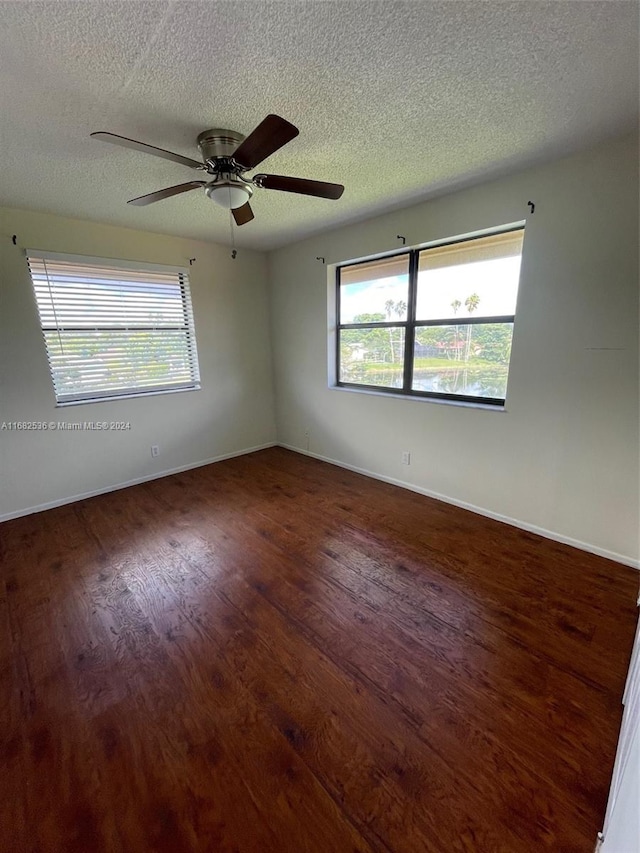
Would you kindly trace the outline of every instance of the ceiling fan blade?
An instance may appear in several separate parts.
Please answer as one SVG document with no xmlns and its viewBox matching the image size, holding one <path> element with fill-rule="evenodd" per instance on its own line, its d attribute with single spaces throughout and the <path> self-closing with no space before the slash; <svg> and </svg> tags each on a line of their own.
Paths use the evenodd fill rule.
<svg viewBox="0 0 640 853">
<path fill-rule="evenodd" d="M 204 167 L 203 163 L 187 157 L 132 139 L 107 132 L 95 132 L 90 134 L 91 137 L 127 148 L 138 150 L 143 152 L 188 166 L 192 168 L 203 169 Z"/>
<path fill-rule="evenodd" d="M 232 209 L 233 217 L 237 226 L 240 226 L 249 222 L 255 218 L 249 202 L 247 202 L 239 208 Z"/>
<path fill-rule="evenodd" d="M 238 147 L 233 155 L 234 161 L 248 169 L 252 169 L 265 159 L 298 135 L 299 131 L 293 124 L 274 114 L 269 114 Z"/>
<path fill-rule="evenodd" d="M 344 191 L 344 185 L 286 176 L 272 175 L 256 175 L 253 180 L 262 188 L 302 194 L 334 200 L 339 199 Z"/>
<path fill-rule="evenodd" d="M 139 197 L 130 200 L 126 203 L 138 206 L 144 206 L 164 199 L 176 195 L 206 186 L 206 181 L 192 181 L 164 189 Z"/>
</svg>

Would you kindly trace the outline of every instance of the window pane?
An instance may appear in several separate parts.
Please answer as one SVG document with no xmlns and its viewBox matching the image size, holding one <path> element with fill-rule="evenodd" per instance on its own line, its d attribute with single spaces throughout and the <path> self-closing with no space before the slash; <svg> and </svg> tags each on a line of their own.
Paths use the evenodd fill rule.
<svg viewBox="0 0 640 853">
<path fill-rule="evenodd" d="M 472 316 L 479 317 L 502 316 L 515 314 L 523 238 L 523 230 L 490 236 L 426 250 L 420 252 L 417 291 L 417 320 L 447 319 Z"/>
<path fill-rule="evenodd" d="M 339 381 L 399 389 L 403 388 L 403 368 L 405 331 L 403 327 L 382 328 L 370 327 L 369 328 L 341 330 L 339 339 L 340 353 L 340 370 Z"/>
<path fill-rule="evenodd" d="M 390 258 L 378 259 L 372 262 L 343 267 L 340 271 L 340 323 L 370 323 L 390 321 L 405 321 L 407 317 L 409 254 Z"/>
<path fill-rule="evenodd" d="M 504 399 L 506 395 L 507 380 L 513 328 L 513 323 L 499 324 L 468 324 L 422 327 L 416 328 L 412 390 L 479 397 Z"/>
</svg>

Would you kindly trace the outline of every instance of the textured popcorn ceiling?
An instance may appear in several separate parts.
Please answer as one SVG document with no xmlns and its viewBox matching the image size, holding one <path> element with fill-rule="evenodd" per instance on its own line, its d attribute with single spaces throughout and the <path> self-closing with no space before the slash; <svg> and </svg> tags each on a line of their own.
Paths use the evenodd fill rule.
<svg viewBox="0 0 640 853">
<path fill-rule="evenodd" d="M 205 128 L 224 127 L 247 133 L 270 111 L 282 115 L 300 128 L 300 136 L 263 163 L 258 171 L 337 181 L 347 186 L 342 200 L 328 201 L 257 189 L 252 203 L 257 219 L 237 230 L 237 245 L 261 248 L 280 246 L 308 234 L 370 215 L 573 150 L 635 126 L 638 106 L 638 7 L 635 2 L 444 0 L 437 2 L 176 2 L 79 2 L 0 2 L 0 204 L 47 211 L 146 230 L 229 242 L 229 215 L 198 191 L 142 208 L 127 207 L 126 199 L 201 176 L 186 167 L 89 139 L 90 131 L 108 130 L 197 158 L 196 135 Z"/>
</svg>

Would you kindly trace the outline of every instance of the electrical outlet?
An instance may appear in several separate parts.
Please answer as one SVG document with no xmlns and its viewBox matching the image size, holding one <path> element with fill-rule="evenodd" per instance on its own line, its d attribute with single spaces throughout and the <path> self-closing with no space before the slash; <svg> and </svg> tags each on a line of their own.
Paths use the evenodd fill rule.
<svg viewBox="0 0 640 853">
<path fill-rule="evenodd" d="M 403 452 L 402 453 L 402 464 L 406 465 L 410 465 L 410 453 L 409 451 L 405 451 Z"/>
<path fill-rule="evenodd" d="M 151 448 L 151 456 L 155 458 L 159 456 L 160 454 L 160 450 L 158 445 L 152 445 Z"/>
</svg>

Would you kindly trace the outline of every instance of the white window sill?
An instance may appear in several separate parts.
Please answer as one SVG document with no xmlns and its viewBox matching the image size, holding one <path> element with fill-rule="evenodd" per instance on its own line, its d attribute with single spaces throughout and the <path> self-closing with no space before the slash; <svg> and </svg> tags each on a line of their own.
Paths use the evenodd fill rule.
<svg viewBox="0 0 640 853">
<path fill-rule="evenodd" d="M 382 398 L 423 403 L 436 404 L 466 408 L 479 409 L 484 411 L 501 412 L 507 412 L 506 405 L 501 405 L 485 404 L 478 402 L 455 400 L 451 400 L 440 398 L 405 394 L 374 390 L 369 388 L 358 388 L 333 385 L 329 385 L 328 389 L 334 391 L 371 395 Z"/>
</svg>

